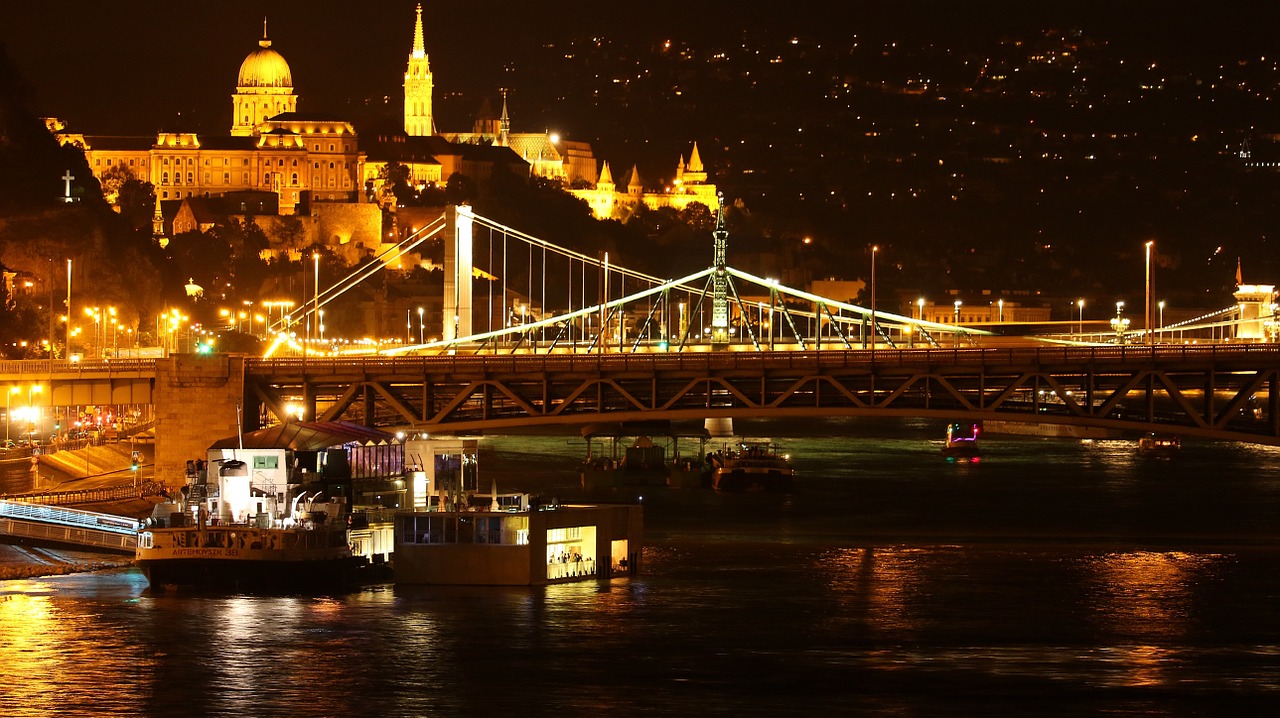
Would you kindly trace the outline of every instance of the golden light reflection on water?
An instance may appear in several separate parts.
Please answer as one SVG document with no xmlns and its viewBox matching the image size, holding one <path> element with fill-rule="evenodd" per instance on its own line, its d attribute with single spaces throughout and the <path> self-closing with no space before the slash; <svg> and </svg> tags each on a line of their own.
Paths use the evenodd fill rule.
<svg viewBox="0 0 1280 718">
<path fill-rule="evenodd" d="M 1170 679 L 1169 671 L 1176 658 L 1170 650 L 1155 644 L 1183 640 L 1190 630 L 1190 623 L 1194 610 L 1194 588 L 1226 558 L 1219 554 L 1196 554 L 1174 551 L 1167 552 L 1135 551 L 1108 554 L 1087 559 L 1087 577 L 1092 595 L 1088 604 L 1094 621 L 1102 632 L 1116 637 L 1118 644 L 1101 649 L 1096 656 L 1110 670 L 1112 680 L 1117 684 L 1136 687 L 1166 685 Z"/>
<path fill-rule="evenodd" d="M 841 615 L 858 617 L 868 631 L 889 634 L 901 634 L 919 629 L 919 620 L 911 608 L 914 598 L 928 589 L 920 560 L 927 552 L 923 549 L 904 547 L 882 548 L 842 548 L 825 552 L 818 557 L 814 569 L 829 574 L 829 587 L 838 602 L 846 609 Z"/>
<path fill-rule="evenodd" d="M 79 623 L 61 615 L 50 595 L 35 581 L 6 581 L 6 593 L 0 596 L 0 664 L 6 677 L 4 681 L 4 695 L 16 705 L 53 709 L 61 702 L 56 698 L 56 685 L 67 677 L 62 674 L 69 669 L 60 656 L 59 646 L 71 643 L 79 638 Z"/>
<path fill-rule="evenodd" d="M 1193 598 L 1191 594 L 1196 580 L 1225 557 L 1218 554 L 1193 554 L 1175 551 L 1167 552 L 1137 551 L 1108 554 L 1088 559 L 1088 578 L 1094 595 L 1090 605 L 1096 621 L 1107 631 L 1134 637 L 1180 637 L 1185 634 Z"/>
</svg>

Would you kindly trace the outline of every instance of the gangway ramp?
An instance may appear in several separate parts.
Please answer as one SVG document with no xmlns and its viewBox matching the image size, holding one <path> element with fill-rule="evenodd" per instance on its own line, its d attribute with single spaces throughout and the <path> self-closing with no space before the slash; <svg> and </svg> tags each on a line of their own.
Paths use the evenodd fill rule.
<svg viewBox="0 0 1280 718">
<path fill-rule="evenodd" d="M 96 512 L 30 503 L 0 500 L 0 535 L 28 540 L 132 554 L 135 550 L 139 521 L 132 518 Z"/>
</svg>

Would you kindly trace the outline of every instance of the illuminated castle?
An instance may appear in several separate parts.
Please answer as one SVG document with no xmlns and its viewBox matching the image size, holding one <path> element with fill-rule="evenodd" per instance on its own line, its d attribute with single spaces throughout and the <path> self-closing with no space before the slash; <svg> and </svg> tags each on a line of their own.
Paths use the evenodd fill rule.
<svg viewBox="0 0 1280 718">
<path fill-rule="evenodd" d="M 607 161 L 603 163 L 599 178 L 593 189 L 570 189 L 571 194 L 587 202 L 597 219 L 626 219 L 640 204 L 652 209 L 667 207 L 682 210 L 692 203 L 700 203 L 712 210 L 718 206 L 716 184 L 706 182 L 708 178 L 695 141 L 688 162 L 681 156 L 677 164 L 673 181 L 661 190 L 646 192 L 637 168 L 633 166 L 626 182 L 620 190 L 615 184 Z"/>
</svg>

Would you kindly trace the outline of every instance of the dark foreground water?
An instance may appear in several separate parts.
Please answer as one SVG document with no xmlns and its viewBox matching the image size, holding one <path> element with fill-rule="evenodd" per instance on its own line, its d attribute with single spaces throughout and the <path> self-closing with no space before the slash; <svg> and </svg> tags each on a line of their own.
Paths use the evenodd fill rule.
<svg viewBox="0 0 1280 718">
<path fill-rule="evenodd" d="M 643 575 L 628 581 L 522 589 L 375 587 L 343 596 L 152 596 L 133 570 L 0 583 L 0 715 L 334 716 L 521 715 L 1231 716 L 1280 714 L 1280 450 L 1229 444 L 1190 444 L 1173 460 L 1142 459 L 1128 442 L 987 438 L 986 453 L 978 463 L 951 463 L 939 456 L 937 423 L 850 422 L 834 424 L 739 423 L 739 432 L 774 436 L 790 449 L 802 474 L 804 492 L 790 496 L 657 491 L 644 495 L 648 538 Z M 535 489 L 571 497 L 581 444 L 567 437 L 529 436 L 489 439 L 481 483 L 497 478 L 500 490 Z"/>
</svg>

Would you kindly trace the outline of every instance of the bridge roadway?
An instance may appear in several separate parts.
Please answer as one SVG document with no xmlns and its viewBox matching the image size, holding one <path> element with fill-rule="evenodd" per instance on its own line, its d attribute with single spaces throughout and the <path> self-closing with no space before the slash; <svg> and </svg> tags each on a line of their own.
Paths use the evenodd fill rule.
<svg viewBox="0 0 1280 718">
<path fill-rule="evenodd" d="M 440 431 L 478 431 L 536 424 L 582 424 L 600 420 L 685 419 L 773 416 L 903 416 L 976 420 L 993 419 L 1148 431 L 1280 445 L 1280 344 L 1151 345 L 1147 346 L 1051 346 L 998 348 L 581 354 L 538 354 L 248 359 L 242 364 L 245 429 L 286 420 L 301 406 L 305 417 Z M 98 363 L 0 362 L 0 385 L 21 386 L 38 380 L 51 386 L 40 403 L 55 406 L 82 404 L 81 397 L 124 396 L 128 401 L 96 403 L 150 403 L 157 389 L 156 359 Z M 184 354 L 186 361 L 218 361 Z"/>
</svg>

